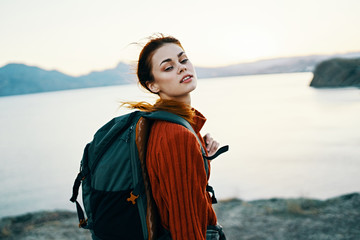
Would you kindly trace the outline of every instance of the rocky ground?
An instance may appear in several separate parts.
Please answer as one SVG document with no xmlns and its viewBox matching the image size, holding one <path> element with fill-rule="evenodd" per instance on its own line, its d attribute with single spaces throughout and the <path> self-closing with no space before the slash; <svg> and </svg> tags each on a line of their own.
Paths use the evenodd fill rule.
<svg viewBox="0 0 360 240">
<path fill-rule="evenodd" d="M 238 200 L 231 200 L 227 202 L 223 202 L 215 207 L 219 221 L 223 226 L 229 240 L 230 239 L 255 240 L 259 239 L 274 240 L 305 240 L 309 239 L 318 240 L 360 240 L 360 193 L 354 193 L 322 201 L 310 199 L 275 199 L 246 202 Z"/>
<path fill-rule="evenodd" d="M 316 240 L 360 240 L 360 193 L 354 193 L 323 201 L 311 199 L 275 199 L 251 201 L 249 202 L 235 199 L 221 202 L 214 206 L 218 216 L 219 222 L 223 227 L 227 235 L 227 239 L 252 240 L 301 240 L 313 239 Z M 77 218 L 76 213 L 65 211 L 57 211 L 55 212 L 43 212 L 31 213 L 15 217 L 4 218 L 0 220 L 0 239 L 13 240 L 42 240 L 55 239 L 60 240 L 65 239 L 80 240 L 91 239 L 88 232 L 77 227 Z"/>
</svg>

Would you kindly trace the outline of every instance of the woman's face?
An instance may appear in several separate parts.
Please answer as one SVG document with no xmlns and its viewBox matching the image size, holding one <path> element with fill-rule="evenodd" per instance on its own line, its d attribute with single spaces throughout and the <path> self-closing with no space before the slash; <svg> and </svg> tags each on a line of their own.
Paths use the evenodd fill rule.
<svg viewBox="0 0 360 240">
<path fill-rule="evenodd" d="M 151 60 L 152 68 L 152 73 L 154 78 L 153 82 L 148 84 L 148 86 L 152 92 L 159 94 L 160 98 L 164 99 L 181 101 L 190 104 L 190 93 L 197 87 L 197 79 L 194 67 L 187 57 L 185 52 L 179 45 L 171 43 L 167 43 L 155 51 L 155 52 Z"/>
</svg>

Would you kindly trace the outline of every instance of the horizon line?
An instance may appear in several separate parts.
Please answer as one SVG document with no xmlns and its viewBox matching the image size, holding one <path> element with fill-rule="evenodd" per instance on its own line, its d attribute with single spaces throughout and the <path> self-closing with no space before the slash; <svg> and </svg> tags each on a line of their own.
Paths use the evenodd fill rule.
<svg viewBox="0 0 360 240">
<path fill-rule="evenodd" d="M 238 65 L 245 64 L 249 64 L 264 61 L 268 61 L 278 59 L 287 59 L 294 58 L 324 56 L 328 56 L 352 54 L 360 54 L 360 50 L 355 50 L 357 51 L 351 51 L 338 53 L 326 54 L 315 54 L 303 55 L 285 56 L 262 58 L 246 61 L 236 63 L 232 63 L 223 65 L 210 66 L 196 65 L 194 64 L 195 69 L 198 68 L 220 68 Z M 100 72 L 116 68 L 119 64 L 124 64 L 130 66 L 134 65 L 132 63 L 121 60 L 111 67 L 105 68 L 97 70 L 91 70 L 86 73 L 76 74 L 71 74 L 66 72 L 68 71 L 62 71 L 55 68 L 50 69 L 36 64 L 29 64 L 25 62 L 10 62 L 3 64 L 5 65 L 0 66 L 0 69 L 8 65 L 15 64 L 21 65 L 25 65 L 29 67 L 34 67 L 39 68 L 46 71 L 55 71 L 73 77 L 78 77 L 87 75 L 94 72 Z"/>
</svg>

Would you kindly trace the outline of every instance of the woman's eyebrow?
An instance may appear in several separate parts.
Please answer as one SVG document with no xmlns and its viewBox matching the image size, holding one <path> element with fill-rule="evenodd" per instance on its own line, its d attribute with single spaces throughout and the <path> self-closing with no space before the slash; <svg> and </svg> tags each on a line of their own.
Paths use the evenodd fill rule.
<svg viewBox="0 0 360 240">
<path fill-rule="evenodd" d="M 173 61 L 169 58 L 164 60 L 160 63 L 159 67 L 160 66 L 164 63 Z"/>
<path fill-rule="evenodd" d="M 171 60 L 173 59 L 169 58 L 164 60 L 160 63 L 160 67 L 163 63 L 169 62 L 173 61 Z M 181 52 L 176 56 L 179 57 L 180 57 L 184 54 L 186 53 L 183 51 Z"/>
<path fill-rule="evenodd" d="M 181 52 L 176 56 L 180 57 L 186 52 L 183 51 Z"/>
</svg>

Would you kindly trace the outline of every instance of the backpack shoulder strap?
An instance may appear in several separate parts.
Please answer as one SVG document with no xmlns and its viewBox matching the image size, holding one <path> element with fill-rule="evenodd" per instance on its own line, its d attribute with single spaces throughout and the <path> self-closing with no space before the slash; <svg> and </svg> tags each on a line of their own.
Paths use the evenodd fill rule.
<svg viewBox="0 0 360 240">
<path fill-rule="evenodd" d="M 143 116 L 150 119 L 158 120 L 162 120 L 178 124 L 183 126 L 188 129 L 188 130 L 194 134 L 201 148 L 201 151 L 204 159 L 204 163 L 207 176 L 208 174 L 208 164 L 206 160 L 206 156 L 207 156 L 202 144 L 198 136 L 193 128 L 190 123 L 183 118 L 175 114 L 169 112 L 163 111 L 156 111 L 150 113 L 146 115 Z"/>
<path fill-rule="evenodd" d="M 192 127 L 190 123 L 183 118 L 175 114 L 165 111 L 157 111 L 149 113 L 148 113 L 144 115 L 143 116 L 150 119 L 163 120 L 167 121 L 181 125 L 185 127 L 194 134 L 197 139 L 198 143 L 199 142 L 204 160 L 205 170 L 206 170 L 206 174 L 208 174 L 208 162 L 205 160 L 212 160 L 214 159 L 221 154 L 227 151 L 228 151 L 229 147 L 228 145 L 221 147 L 215 154 L 211 156 L 207 156 L 202 144 L 198 136 Z"/>
<path fill-rule="evenodd" d="M 143 116 L 151 119 L 162 120 L 178 124 L 183 126 L 193 133 L 196 137 L 201 147 L 202 152 L 205 157 L 206 155 L 205 150 L 204 150 L 200 140 L 190 123 L 183 118 L 175 114 L 169 112 L 163 111 L 155 111 L 157 112 L 152 112 L 146 115 Z"/>
<path fill-rule="evenodd" d="M 213 155 L 209 157 L 206 154 L 204 150 L 200 140 L 198 136 L 192 127 L 190 123 L 183 118 L 175 114 L 169 112 L 163 111 L 158 111 L 154 112 L 148 113 L 147 114 L 143 116 L 152 119 L 154 119 L 163 120 L 171 122 L 176 123 L 185 127 L 193 133 L 196 137 L 202 149 L 203 156 L 207 159 L 209 160 L 213 160 L 214 159 L 221 154 L 229 150 L 229 146 L 227 145 L 226 145 L 222 147 Z"/>
</svg>

